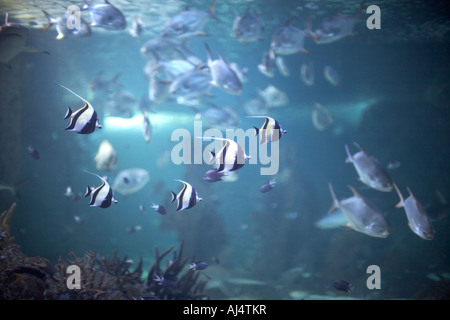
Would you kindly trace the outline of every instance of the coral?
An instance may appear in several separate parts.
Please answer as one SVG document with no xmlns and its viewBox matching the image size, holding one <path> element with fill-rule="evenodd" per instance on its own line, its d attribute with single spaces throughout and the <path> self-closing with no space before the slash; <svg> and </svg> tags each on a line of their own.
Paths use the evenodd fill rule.
<svg viewBox="0 0 450 320">
<path fill-rule="evenodd" d="M 103 300 L 154 299 L 174 300 L 179 299 L 185 300 L 204 299 L 208 297 L 203 293 L 206 281 L 198 281 L 201 272 L 190 270 L 187 265 L 188 259 L 182 257 L 183 249 L 182 242 L 177 253 L 172 246 L 160 254 L 158 248 L 155 248 L 155 262 L 150 268 L 146 279 L 142 279 L 143 271 L 142 257 L 134 271 L 129 271 L 130 263 L 126 256 L 119 260 L 116 250 L 111 260 L 94 252 L 86 252 L 83 257 L 78 257 L 73 253 L 69 253 L 70 258 L 64 259 L 60 257 L 55 267 L 44 257 L 27 257 L 14 242 L 14 237 L 10 237 L 10 226 L 12 215 L 16 207 L 15 202 L 9 210 L 2 213 L 0 217 L 0 300 L 21 300 L 25 299 L 44 300 Z M 68 289 L 68 278 L 73 274 L 67 270 L 70 265 L 75 265 L 79 267 L 80 283 L 80 289 Z M 170 252 L 174 252 L 172 259 L 165 261 L 165 269 L 161 268 L 161 263 Z"/>
</svg>

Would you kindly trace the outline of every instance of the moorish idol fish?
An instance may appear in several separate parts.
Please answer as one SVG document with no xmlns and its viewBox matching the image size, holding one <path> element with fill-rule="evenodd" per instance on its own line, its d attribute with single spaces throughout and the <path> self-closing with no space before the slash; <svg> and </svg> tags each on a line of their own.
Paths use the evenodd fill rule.
<svg viewBox="0 0 450 320">
<path fill-rule="evenodd" d="M 73 94 L 79 98 L 85 103 L 83 107 L 74 112 L 73 113 L 69 106 L 64 119 L 70 118 L 70 125 L 64 130 L 73 131 L 82 134 L 88 134 L 93 133 L 96 127 L 100 129 L 103 127 L 98 123 L 97 113 L 89 102 L 68 88 L 60 84 L 59 85 Z"/>
<path fill-rule="evenodd" d="M 262 127 L 259 129 L 256 127 L 254 127 L 256 131 L 255 136 L 257 136 L 261 131 L 261 139 L 260 144 L 264 144 L 268 142 L 274 142 L 279 140 L 283 134 L 287 133 L 287 131 L 282 129 L 280 123 L 276 120 L 270 117 L 266 116 L 247 116 L 247 118 L 265 118 L 265 121 Z"/>
<path fill-rule="evenodd" d="M 203 199 L 199 197 L 195 189 L 188 183 L 181 180 L 174 180 L 180 182 L 184 185 L 182 189 L 178 194 L 178 195 L 173 192 L 172 193 L 172 202 L 173 202 L 178 199 L 177 211 L 179 211 L 192 208 L 194 206 L 200 201 Z"/>
<path fill-rule="evenodd" d="M 113 191 L 110 186 L 105 179 L 96 174 L 90 172 L 85 170 L 88 173 L 98 177 L 102 180 L 102 184 L 98 187 L 94 189 L 88 186 L 84 197 L 91 196 L 91 200 L 88 206 L 94 206 L 104 208 L 109 208 L 112 202 L 117 203 L 118 201 L 114 199 Z"/>
<path fill-rule="evenodd" d="M 222 147 L 220 151 L 216 153 L 210 152 L 212 157 L 209 163 L 218 163 L 219 165 L 216 173 L 225 173 L 225 175 L 229 172 L 237 170 L 241 168 L 245 165 L 245 160 L 252 158 L 244 153 L 245 152 L 241 146 L 233 140 L 229 139 L 214 137 L 214 139 L 226 141 L 226 144 Z"/>
</svg>

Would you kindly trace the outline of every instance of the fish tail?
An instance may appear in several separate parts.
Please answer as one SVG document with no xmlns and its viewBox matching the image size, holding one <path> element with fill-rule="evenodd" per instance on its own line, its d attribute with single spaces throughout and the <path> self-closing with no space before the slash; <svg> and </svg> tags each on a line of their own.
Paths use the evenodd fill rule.
<svg viewBox="0 0 450 320">
<path fill-rule="evenodd" d="M 86 197 L 90 195 L 92 191 L 89 185 L 87 185 L 86 191 L 84 197 Z"/>
<path fill-rule="evenodd" d="M 347 159 L 344 161 L 347 163 L 351 163 L 352 161 L 352 156 L 350 152 L 347 144 L 345 144 L 345 147 L 347 155 Z"/>
<path fill-rule="evenodd" d="M 400 199 L 399 204 L 398 202 L 395 206 L 396 208 L 400 208 L 403 207 L 404 198 L 403 197 L 400 191 L 395 183 L 393 183 L 393 185 Z"/>
<path fill-rule="evenodd" d="M 68 107 L 65 117 L 64 115 L 64 119 L 65 119 L 69 118 L 72 114 L 72 111 L 70 107 L 68 105 Z"/>
<path fill-rule="evenodd" d="M 338 200 L 335 193 L 331 183 L 329 183 L 329 187 L 330 191 L 333 201 L 332 205 L 328 212 L 329 213 L 330 213 L 336 209 L 338 208 L 339 201 Z"/>
<path fill-rule="evenodd" d="M 219 21 L 220 22 L 224 22 L 221 19 L 216 16 L 214 12 L 215 10 L 215 6 L 217 2 L 217 0 L 214 0 L 209 8 L 209 10 L 208 11 L 210 16 L 215 20 Z"/>
<path fill-rule="evenodd" d="M 45 32 L 54 24 L 56 23 L 55 20 L 47 11 L 43 10 L 42 11 L 45 15 L 48 20 L 48 24 L 44 27 L 42 31 Z"/>
<path fill-rule="evenodd" d="M 207 52 L 207 61 L 212 61 L 212 55 L 209 47 L 207 43 L 205 43 L 205 47 Z"/>
<path fill-rule="evenodd" d="M 171 198 L 171 203 L 172 203 L 176 200 L 177 196 L 173 191 L 171 191 L 172 199 Z"/>
<path fill-rule="evenodd" d="M 258 128 L 254 126 L 255 132 L 255 138 L 259 133 L 259 128 Z"/>
</svg>

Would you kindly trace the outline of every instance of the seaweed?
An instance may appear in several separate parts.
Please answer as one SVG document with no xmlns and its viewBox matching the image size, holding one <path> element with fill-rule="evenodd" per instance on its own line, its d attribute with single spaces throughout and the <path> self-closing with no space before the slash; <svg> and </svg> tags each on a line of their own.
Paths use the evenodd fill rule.
<svg viewBox="0 0 450 320">
<path fill-rule="evenodd" d="M 0 217 L 0 300 L 21 300 L 25 299 L 44 300 L 196 300 L 209 298 L 203 292 L 207 281 L 199 281 L 200 272 L 195 272 L 187 267 L 187 258 L 183 258 L 183 242 L 179 245 L 178 252 L 171 246 L 160 254 L 159 249 L 155 246 L 155 261 L 150 268 L 147 276 L 143 278 L 143 261 L 142 257 L 134 270 L 130 270 L 130 263 L 126 256 L 120 260 L 116 249 L 111 259 L 100 255 L 95 252 L 87 252 L 82 257 L 78 257 L 71 251 L 68 258 L 59 257 L 58 261 L 54 267 L 47 258 L 39 257 L 28 257 L 21 251 L 20 246 L 14 243 L 14 237 L 10 237 L 10 228 L 11 218 L 16 207 L 15 202 L 9 210 L 2 213 Z M 77 266 L 79 270 L 80 284 L 79 288 L 69 288 L 68 284 L 71 280 L 72 273 L 68 271 L 69 266 Z M 160 267 L 164 260 L 171 251 L 173 259 L 165 260 L 165 267 Z"/>
</svg>

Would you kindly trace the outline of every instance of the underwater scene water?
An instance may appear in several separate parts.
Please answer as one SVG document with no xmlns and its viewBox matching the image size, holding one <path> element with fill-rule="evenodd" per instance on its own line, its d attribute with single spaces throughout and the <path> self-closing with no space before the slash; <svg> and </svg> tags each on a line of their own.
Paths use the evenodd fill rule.
<svg viewBox="0 0 450 320">
<path fill-rule="evenodd" d="M 361 299 L 448 299 L 450 295 L 449 231 L 450 169 L 450 68 L 449 59 L 450 27 L 445 1 L 312 1 L 238 0 L 99 1 L 0 1 L 0 66 L 0 265 L 1 299 L 235 299 L 258 300 Z M 80 288 L 71 289 L 72 275 L 81 275 Z"/>
</svg>

